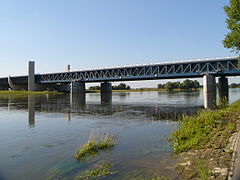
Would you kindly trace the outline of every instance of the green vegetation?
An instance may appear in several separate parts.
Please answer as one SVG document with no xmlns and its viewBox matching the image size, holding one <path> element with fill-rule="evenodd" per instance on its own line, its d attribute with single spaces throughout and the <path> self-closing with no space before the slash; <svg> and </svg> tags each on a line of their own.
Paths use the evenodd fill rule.
<svg viewBox="0 0 240 180">
<path fill-rule="evenodd" d="M 233 83 L 228 87 L 233 88 L 239 88 L 240 86 L 240 82 L 239 84 L 235 83 Z"/>
<path fill-rule="evenodd" d="M 101 89 L 100 86 L 93 86 L 89 87 L 89 90 L 100 90 Z"/>
<path fill-rule="evenodd" d="M 62 92 L 58 92 L 54 91 L 53 92 L 45 91 L 36 92 L 30 91 L 0 91 L 0 95 L 21 95 L 36 94 L 63 94 Z"/>
<path fill-rule="evenodd" d="M 81 145 L 79 149 L 77 151 L 75 155 L 75 158 L 79 160 L 79 159 L 83 158 L 87 155 L 93 155 L 99 152 L 99 151 L 108 150 L 112 149 L 116 143 L 115 144 L 114 136 L 112 136 L 108 133 L 106 133 L 102 136 L 96 135 L 91 133 L 87 143 L 83 145 Z"/>
<path fill-rule="evenodd" d="M 120 84 L 116 86 L 112 86 L 112 89 L 115 90 L 127 90 L 131 89 L 130 86 L 123 83 L 120 83 Z"/>
<path fill-rule="evenodd" d="M 211 176 L 211 172 L 209 168 L 205 165 L 203 160 L 199 159 L 196 160 L 198 174 L 201 180 L 209 180 Z"/>
<path fill-rule="evenodd" d="M 120 84 L 116 86 L 112 86 L 112 89 L 115 90 L 130 90 L 131 89 L 130 86 L 129 86 L 124 83 L 120 83 Z M 93 86 L 89 87 L 89 90 L 100 90 L 101 89 L 100 86 Z"/>
<path fill-rule="evenodd" d="M 122 90 L 112 90 L 112 92 L 142 92 L 157 91 L 169 91 L 168 89 L 164 89 L 150 88 L 138 88 L 140 89 L 136 89 Z M 98 93 L 101 91 L 99 90 L 88 90 L 85 92 L 90 93 Z M 171 92 L 179 92 L 184 91 L 184 89 L 172 89 Z"/>
<path fill-rule="evenodd" d="M 66 159 L 58 162 L 51 167 L 49 169 L 44 179 L 48 180 L 52 180 L 61 179 L 61 180 L 73 173 L 82 169 L 86 166 L 86 162 L 82 161 L 81 162 L 75 161 L 76 160 L 69 158 L 71 159 Z"/>
<path fill-rule="evenodd" d="M 107 161 L 104 161 L 100 163 L 96 165 L 97 166 L 92 169 L 88 170 L 87 170 L 82 173 L 74 178 L 78 180 L 94 179 L 98 179 L 98 178 L 107 176 L 113 174 L 113 172 L 111 172 L 111 162 Z"/>
<path fill-rule="evenodd" d="M 169 138 L 172 142 L 175 153 L 179 153 L 193 149 L 199 149 L 213 146 L 213 143 L 208 142 L 215 136 L 225 136 L 221 140 L 221 145 L 223 149 L 227 143 L 228 139 L 231 135 L 236 129 L 236 120 L 240 113 L 240 101 L 238 101 L 226 108 L 214 110 L 205 110 L 201 112 L 194 116 L 183 116 L 179 124 L 179 129 L 173 132 L 170 138 Z"/>
<path fill-rule="evenodd" d="M 158 89 L 168 89 L 166 90 L 171 91 L 175 89 L 188 90 L 195 89 L 195 90 L 201 87 L 200 86 L 200 85 L 198 81 L 197 80 L 191 81 L 193 80 L 188 80 L 188 79 L 184 81 L 183 82 L 183 83 L 178 82 L 180 81 L 176 82 L 168 82 L 165 84 L 158 84 Z"/>
<path fill-rule="evenodd" d="M 238 0 L 230 0 L 230 4 L 229 6 L 225 6 L 224 9 L 228 17 L 226 20 L 227 26 L 230 31 L 225 37 L 225 38 L 223 41 L 224 47 L 229 48 L 231 48 L 234 53 L 239 54 L 240 50 L 240 1 Z"/>
</svg>

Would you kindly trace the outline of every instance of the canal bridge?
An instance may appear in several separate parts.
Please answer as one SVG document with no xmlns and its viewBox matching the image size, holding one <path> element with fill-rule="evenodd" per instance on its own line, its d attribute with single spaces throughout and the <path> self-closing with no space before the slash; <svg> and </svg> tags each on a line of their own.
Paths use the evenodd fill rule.
<svg viewBox="0 0 240 180">
<path fill-rule="evenodd" d="M 227 57 L 225 58 L 220 58 L 204 59 L 180 61 L 161 63 L 156 63 L 142 64 L 101 68 L 89 69 L 85 70 L 60 72 L 55 73 L 35 74 L 35 65 L 33 61 L 29 61 L 28 75 L 24 76 L 20 76 L 0 78 L 0 89 L 6 89 L 10 88 L 14 90 L 21 90 L 37 91 L 49 89 L 53 89 L 61 91 L 70 91 L 73 93 L 85 93 L 85 83 L 100 82 L 101 84 L 101 93 L 111 93 L 112 89 L 111 82 L 122 81 L 152 80 L 163 79 L 195 78 L 203 77 L 204 97 L 204 107 L 211 107 L 212 102 L 216 100 L 216 77 L 219 77 L 218 84 L 219 82 L 219 92 L 220 96 L 228 96 L 228 76 L 240 76 L 239 60 L 235 57 Z"/>
</svg>

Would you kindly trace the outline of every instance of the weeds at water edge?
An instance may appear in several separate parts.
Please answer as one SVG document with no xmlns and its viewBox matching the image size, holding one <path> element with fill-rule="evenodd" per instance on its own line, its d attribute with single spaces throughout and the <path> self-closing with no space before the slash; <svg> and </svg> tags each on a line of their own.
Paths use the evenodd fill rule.
<svg viewBox="0 0 240 180">
<path fill-rule="evenodd" d="M 99 152 L 99 151 L 108 150 L 112 149 L 115 145 L 116 144 L 114 136 L 110 135 L 109 133 L 105 133 L 103 136 L 97 135 L 93 133 L 90 134 L 90 135 L 87 143 L 80 146 L 78 150 L 77 150 L 75 154 L 75 158 L 78 160 L 85 157 L 87 155 L 93 155 Z"/>
</svg>

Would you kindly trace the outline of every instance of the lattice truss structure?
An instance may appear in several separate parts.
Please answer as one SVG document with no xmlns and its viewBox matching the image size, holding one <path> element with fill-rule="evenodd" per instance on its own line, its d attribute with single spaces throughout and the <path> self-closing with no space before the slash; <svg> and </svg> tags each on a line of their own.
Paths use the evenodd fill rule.
<svg viewBox="0 0 240 180">
<path fill-rule="evenodd" d="M 36 75 L 36 81 L 40 83 L 48 83 L 67 82 L 78 81 L 91 82 L 114 81 L 119 81 L 142 80 L 160 79 L 175 78 L 184 78 L 201 77 L 206 74 L 212 74 L 216 76 L 226 75 L 230 76 L 235 75 L 240 75 L 239 62 L 237 58 L 215 58 L 217 59 L 196 60 L 180 61 L 168 63 L 149 64 L 137 65 L 132 65 L 119 67 L 105 68 L 76 71 L 69 72 L 55 73 Z"/>
</svg>

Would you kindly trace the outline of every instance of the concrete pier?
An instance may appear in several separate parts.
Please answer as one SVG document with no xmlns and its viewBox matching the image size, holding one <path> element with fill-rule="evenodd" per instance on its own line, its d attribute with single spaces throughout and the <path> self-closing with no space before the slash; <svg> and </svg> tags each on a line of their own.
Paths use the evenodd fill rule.
<svg viewBox="0 0 240 180">
<path fill-rule="evenodd" d="M 101 83 L 101 90 L 100 88 L 101 94 L 104 93 L 112 93 L 112 87 L 111 83 L 107 82 L 103 82 L 105 83 Z"/>
<path fill-rule="evenodd" d="M 101 90 L 100 88 L 101 96 L 101 104 L 104 105 L 111 105 L 112 103 L 112 84 L 107 82 L 103 82 L 105 83 L 101 83 Z"/>
<path fill-rule="evenodd" d="M 215 76 L 211 75 L 204 75 L 203 80 L 203 87 L 204 103 L 204 108 L 209 108 L 211 109 L 216 107 L 216 85 Z"/>
<path fill-rule="evenodd" d="M 33 61 L 29 61 L 28 64 L 28 91 L 36 91 L 35 78 L 35 62 Z"/>
<path fill-rule="evenodd" d="M 227 78 L 223 76 L 218 79 L 219 88 L 218 86 L 219 98 L 221 102 L 222 100 L 228 102 L 229 98 L 229 93 L 228 82 L 228 78 Z"/>
<path fill-rule="evenodd" d="M 85 82 L 71 82 L 71 89 L 70 90 L 71 94 L 78 93 L 85 93 Z"/>
</svg>

